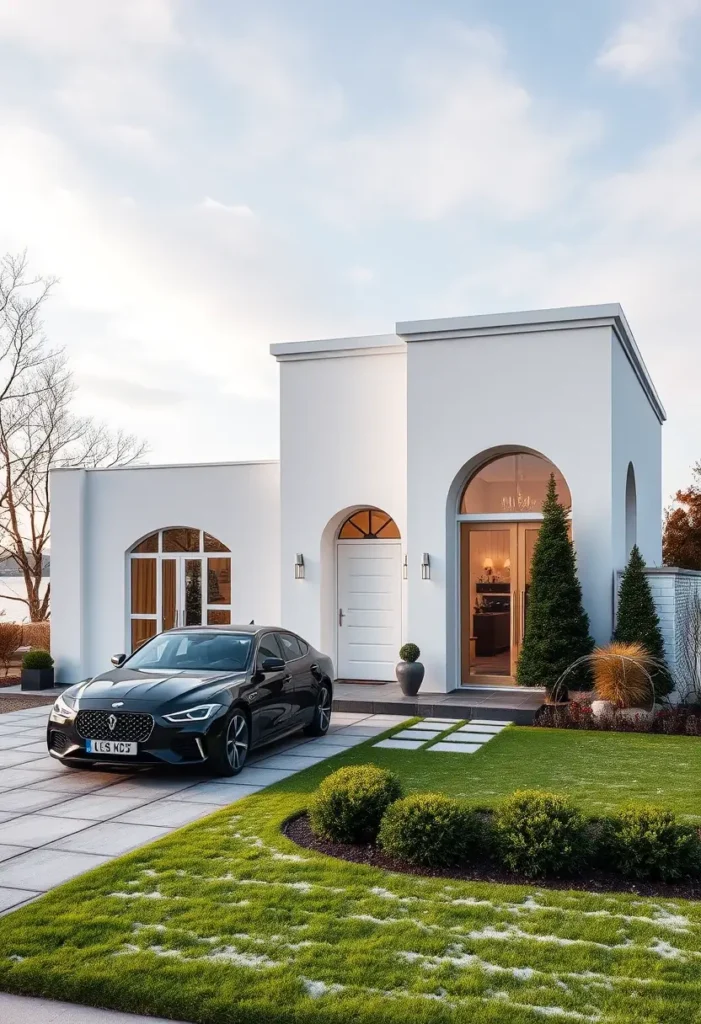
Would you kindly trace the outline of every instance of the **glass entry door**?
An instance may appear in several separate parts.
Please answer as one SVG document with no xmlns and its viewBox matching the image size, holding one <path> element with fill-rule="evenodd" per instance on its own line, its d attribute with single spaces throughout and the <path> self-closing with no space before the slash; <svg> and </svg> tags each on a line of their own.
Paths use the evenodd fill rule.
<svg viewBox="0 0 701 1024">
<path fill-rule="evenodd" d="M 130 556 L 129 634 L 128 643 L 131 652 L 159 632 L 181 626 L 230 625 L 232 617 L 231 555 L 227 554 L 174 554 L 157 552 L 153 556 L 137 553 Z"/>
<path fill-rule="evenodd" d="M 512 683 L 524 633 L 533 548 L 541 523 L 475 523 L 461 522 L 460 527 L 461 680 L 463 685 L 479 683 L 490 685 Z"/>
</svg>

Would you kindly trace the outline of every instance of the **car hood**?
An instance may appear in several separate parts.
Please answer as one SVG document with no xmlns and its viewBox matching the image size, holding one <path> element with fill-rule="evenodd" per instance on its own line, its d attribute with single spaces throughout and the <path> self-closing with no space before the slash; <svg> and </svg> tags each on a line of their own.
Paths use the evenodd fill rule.
<svg viewBox="0 0 701 1024">
<path fill-rule="evenodd" d="M 71 689 L 70 693 L 82 703 L 86 701 L 120 700 L 146 702 L 152 705 L 164 704 L 192 697 L 198 701 L 212 696 L 224 688 L 245 680 L 246 672 L 221 672 L 201 673 L 190 671 L 163 672 L 118 669 L 102 674 Z"/>
</svg>

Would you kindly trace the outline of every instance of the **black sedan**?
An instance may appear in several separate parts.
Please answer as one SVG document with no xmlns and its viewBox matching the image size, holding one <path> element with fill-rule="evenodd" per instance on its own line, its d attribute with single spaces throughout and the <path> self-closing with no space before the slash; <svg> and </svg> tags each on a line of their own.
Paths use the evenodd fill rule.
<svg viewBox="0 0 701 1024">
<path fill-rule="evenodd" d="M 111 659 L 115 669 L 70 687 L 59 696 L 52 709 L 47 729 L 48 753 L 70 767 L 88 767 L 97 763 L 143 766 L 164 765 L 204 765 L 217 775 L 231 776 L 241 771 L 250 750 L 301 729 L 311 737 L 326 734 L 331 718 L 333 663 L 300 637 L 284 629 L 250 626 L 180 628 L 168 631 L 151 638 L 131 656 L 117 655 Z"/>
</svg>

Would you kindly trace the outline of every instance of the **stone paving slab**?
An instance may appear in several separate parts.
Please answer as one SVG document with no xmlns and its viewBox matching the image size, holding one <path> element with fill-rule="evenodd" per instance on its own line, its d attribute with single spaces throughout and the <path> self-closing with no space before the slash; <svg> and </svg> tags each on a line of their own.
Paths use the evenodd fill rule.
<svg viewBox="0 0 701 1024">
<path fill-rule="evenodd" d="M 392 738 L 383 740 L 373 746 L 379 748 L 392 749 L 415 750 L 420 749 L 424 741 L 401 740 Z"/>
<path fill-rule="evenodd" d="M 41 893 L 31 890 L 26 890 L 15 888 L 0 888 L 0 914 L 27 902 L 37 897 Z M 0 1018 L 4 1023 L 5 1018 L 0 1014 Z M 0 1001 L 0 1008 L 3 1006 Z M 0 995 L 0 1000 L 2 999 L 2 995 Z"/>
<path fill-rule="evenodd" d="M 125 1013 L 118 1011 L 111 1011 L 49 1000 L 0 993 L 0 1021 L 4 1024 L 141 1024 L 179 1024 L 174 1021 Z"/>
<path fill-rule="evenodd" d="M 47 891 L 74 877 L 102 864 L 111 859 L 108 855 L 96 855 L 79 852 L 62 851 L 45 847 L 28 851 L 0 864 L 0 888 L 28 888 L 30 883 L 34 890 Z"/>
</svg>

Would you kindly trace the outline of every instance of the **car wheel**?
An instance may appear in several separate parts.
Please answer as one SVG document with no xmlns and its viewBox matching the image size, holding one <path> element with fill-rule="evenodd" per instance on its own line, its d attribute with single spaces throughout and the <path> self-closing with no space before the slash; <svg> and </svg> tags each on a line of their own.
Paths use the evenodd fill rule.
<svg viewBox="0 0 701 1024">
<path fill-rule="evenodd" d="M 226 727 L 219 741 L 218 747 L 211 759 L 212 765 L 217 774 L 223 776 L 233 776 L 238 774 L 244 766 L 248 753 L 250 741 L 250 731 L 248 721 L 242 710 L 236 708 L 229 719 Z"/>
<path fill-rule="evenodd" d="M 330 689 L 326 685 L 322 685 L 318 696 L 313 718 L 311 723 L 304 730 L 305 735 L 317 736 L 321 736 L 327 733 L 331 721 L 332 701 Z"/>
</svg>

